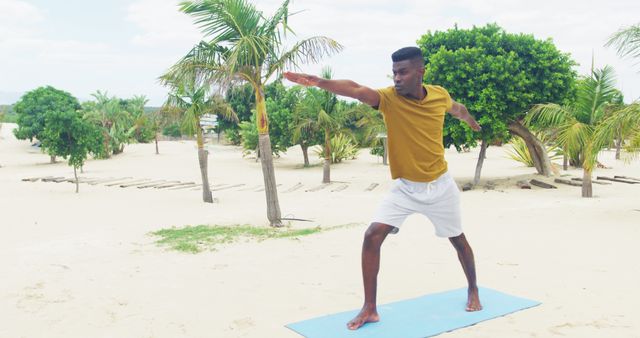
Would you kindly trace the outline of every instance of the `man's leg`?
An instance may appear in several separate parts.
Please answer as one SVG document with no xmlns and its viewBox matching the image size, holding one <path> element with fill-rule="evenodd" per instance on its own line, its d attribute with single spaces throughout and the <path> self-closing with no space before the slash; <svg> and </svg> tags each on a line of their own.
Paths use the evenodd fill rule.
<svg viewBox="0 0 640 338">
<path fill-rule="evenodd" d="M 459 260 L 461 264 L 468 282 L 468 299 L 466 309 L 468 311 L 478 311 L 482 309 L 482 306 L 480 302 L 476 280 L 476 275 L 474 257 L 473 252 L 464 234 L 454 237 L 448 238 L 453 245 L 457 252 Z"/>
<path fill-rule="evenodd" d="M 365 297 L 364 304 L 360 313 L 347 324 L 348 329 L 355 330 L 369 322 L 376 322 L 380 319 L 376 309 L 377 275 L 379 270 L 380 256 L 380 249 L 382 244 L 386 237 L 391 231 L 393 227 L 389 225 L 381 223 L 372 223 L 366 231 L 362 248 L 362 272 Z"/>
</svg>

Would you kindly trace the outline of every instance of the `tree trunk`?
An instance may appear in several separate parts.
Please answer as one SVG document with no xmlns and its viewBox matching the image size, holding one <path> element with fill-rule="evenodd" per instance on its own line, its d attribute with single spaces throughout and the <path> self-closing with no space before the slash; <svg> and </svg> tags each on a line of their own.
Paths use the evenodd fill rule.
<svg viewBox="0 0 640 338">
<path fill-rule="evenodd" d="M 383 140 L 383 165 L 388 165 L 388 142 L 387 137 L 384 137 Z"/>
<path fill-rule="evenodd" d="M 56 163 L 56 156 L 54 155 L 50 155 L 50 163 L 52 164 Z"/>
<path fill-rule="evenodd" d="M 545 146 L 524 126 L 519 121 L 514 121 L 508 124 L 508 128 L 511 133 L 520 137 L 524 140 L 534 163 L 534 165 L 538 173 L 545 176 L 550 176 L 552 172 L 551 165 Z"/>
<path fill-rule="evenodd" d="M 103 143 L 105 158 L 109 158 L 111 157 L 110 142 L 111 139 L 108 133 L 104 131 L 103 132 Z"/>
<path fill-rule="evenodd" d="M 281 215 L 278 198 L 276 182 L 269 133 L 269 128 L 263 89 L 261 85 L 256 88 L 255 96 L 256 100 L 256 120 L 259 136 L 259 154 L 261 159 L 264 182 L 267 207 L 267 217 L 272 227 L 282 227 Z"/>
<path fill-rule="evenodd" d="M 256 157 L 255 162 L 258 162 L 259 161 L 261 156 L 260 155 L 260 145 L 258 141 L 258 145 L 256 147 L 255 154 L 256 152 Z"/>
<path fill-rule="evenodd" d="M 619 132 L 616 139 L 616 149 L 615 158 L 616 160 L 620 160 L 621 149 L 623 141 L 621 136 Z"/>
<path fill-rule="evenodd" d="M 473 184 L 474 186 L 478 184 L 480 179 L 481 173 L 482 168 L 484 160 L 486 157 L 486 151 L 488 147 L 488 142 L 484 141 L 482 141 L 481 147 L 475 172 L 475 174 Z"/>
<path fill-rule="evenodd" d="M 202 131 L 199 127 L 199 121 L 197 121 L 197 137 L 198 157 L 202 180 L 202 184 L 203 200 L 206 203 L 213 203 L 212 193 L 210 189 L 208 178 L 208 151 L 204 149 L 204 143 Z"/>
<path fill-rule="evenodd" d="M 582 193 L 582 197 L 584 197 L 588 198 L 592 197 L 592 178 L 591 171 L 585 168 L 583 171 Z"/>
<path fill-rule="evenodd" d="M 331 148 L 329 130 L 325 129 L 325 146 L 324 144 L 325 152 L 325 156 L 323 166 L 323 178 L 322 182 L 325 183 L 330 183 L 330 175 L 331 153 Z"/>
<path fill-rule="evenodd" d="M 77 168 L 78 167 L 74 166 L 74 174 L 76 187 L 76 191 L 74 192 L 78 193 L 79 191 L 79 183 L 77 173 Z"/>
<path fill-rule="evenodd" d="M 563 170 L 566 171 L 568 170 L 568 165 L 569 159 L 566 153 L 566 151 L 563 151 Z"/>
<path fill-rule="evenodd" d="M 155 145 L 156 155 L 160 154 L 159 153 L 158 140 L 158 135 L 156 132 L 155 137 Z"/>
<path fill-rule="evenodd" d="M 308 146 L 306 145 L 300 144 L 302 150 L 304 161 L 304 167 L 308 167 L 310 166 L 308 154 Z"/>
<path fill-rule="evenodd" d="M 268 134 L 259 134 L 259 143 L 261 150 L 261 161 L 264 181 L 267 206 L 267 217 L 271 226 L 278 227 L 282 226 L 281 219 L 281 215 L 278 198 L 272 154 L 271 149 L 270 139 Z"/>
</svg>

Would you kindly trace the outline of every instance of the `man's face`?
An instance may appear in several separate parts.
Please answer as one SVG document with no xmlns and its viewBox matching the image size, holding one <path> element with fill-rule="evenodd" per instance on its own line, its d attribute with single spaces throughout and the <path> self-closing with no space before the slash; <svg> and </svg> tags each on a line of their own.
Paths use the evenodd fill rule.
<svg viewBox="0 0 640 338">
<path fill-rule="evenodd" d="M 401 95 L 405 96 L 416 91 L 416 87 L 421 86 L 422 80 L 424 73 L 424 68 L 419 61 L 413 60 L 402 60 L 404 61 L 393 62 L 392 68 L 394 84 L 396 91 Z"/>
</svg>

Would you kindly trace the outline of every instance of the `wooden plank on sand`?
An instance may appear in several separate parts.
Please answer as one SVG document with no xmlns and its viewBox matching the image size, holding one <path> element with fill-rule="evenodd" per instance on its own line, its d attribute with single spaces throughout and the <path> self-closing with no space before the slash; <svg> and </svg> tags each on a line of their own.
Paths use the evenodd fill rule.
<svg viewBox="0 0 640 338">
<path fill-rule="evenodd" d="M 344 184 L 342 185 L 341 185 L 337 187 L 336 188 L 331 190 L 331 192 L 339 192 L 344 190 L 348 188 L 349 186 L 348 184 Z"/>
<path fill-rule="evenodd" d="M 244 186 L 246 184 L 233 184 L 235 185 L 230 185 L 225 187 L 213 188 L 212 187 L 212 191 L 218 191 L 225 190 L 238 187 Z"/>
<path fill-rule="evenodd" d="M 35 182 L 39 180 L 44 179 L 53 178 L 53 176 L 46 176 L 44 177 L 39 177 L 27 178 L 23 178 L 22 181 L 29 182 Z"/>
<path fill-rule="evenodd" d="M 609 182 L 601 182 L 603 181 L 592 180 L 592 183 L 602 185 L 610 185 L 613 183 Z M 582 182 L 584 180 L 581 178 L 572 178 L 573 181 L 578 181 Z"/>
<path fill-rule="evenodd" d="M 372 191 L 377 187 L 379 186 L 379 183 L 373 183 L 369 185 L 365 190 L 366 191 Z"/>
<path fill-rule="evenodd" d="M 133 187 L 141 185 L 157 183 L 165 182 L 165 180 L 161 180 L 149 181 L 147 180 L 143 182 L 133 183 L 120 184 L 119 186 L 120 188 L 124 188 Z"/>
<path fill-rule="evenodd" d="M 611 178 L 603 176 L 597 176 L 597 179 L 602 180 L 612 181 L 615 182 L 631 184 L 640 184 L 640 182 L 633 181 L 631 180 L 627 180 L 615 178 Z"/>
<path fill-rule="evenodd" d="M 529 181 L 530 184 L 536 186 L 547 189 L 557 189 L 557 187 L 553 185 L 547 183 L 534 179 L 533 179 Z"/>
<path fill-rule="evenodd" d="M 582 185 L 582 183 L 572 180 L 563 179 L 559 178 L 555 178 L 557 179 L 554 179 L 554 182 L 562 184 L 574 186 L 581 187 Z"/>
<path fill-rule="evenodd" d="M 195 184 L 195 182 L 179 182 L 177 183 L 167 184 L 161 185 L 154 187 L 157 189 L 162 189 L 176 187 L 180 186 L 189 185 Z"/>
<path fill-rule="evenodd" d="M 44 182 L 54 182 L 55 180 L 64 179 L 64 177 L 51 177 L 47 178 L 42 178 L 41 181 Z"/>
<path fill-rule="evenodd" d="M 301 188 L 303 185 L 302 183 L 298 182 L 298 183 L 283 192 L 284 193 L 292 192 Z"/>
<path fill-rule="evenodd" d="M 201 185 L 200 183 L 194 183 L 186 185 L 182 186 L 176 187 L 174 187 L 166 190 L 179 190 L 191 188 Z"/>
<path fill-rule="evenodd" d="M 155 187 L 165 185 L 169 183 L 177 183 L 180 181 L 169 181 L 163 180 L 162 182 L 146 184 L 146 185 L 137 186 L 138 189 L 143 189 Z"/>
<path fill-rule="evenodd" d="M 320 185 L 307 190 L 305 191 L 308 192 L 314 192 L 319 191 L 325 188 L 331 184 L 329 183 L 324 183 Z"/>
<path fill-rule="evenodd" d="M 640 178 L 636 178 L 632 177 L 624 176 L 615 175 L 614 178 L 619 179 L 623 179 L 636 181 L 640 182 Z"/>
</svg>

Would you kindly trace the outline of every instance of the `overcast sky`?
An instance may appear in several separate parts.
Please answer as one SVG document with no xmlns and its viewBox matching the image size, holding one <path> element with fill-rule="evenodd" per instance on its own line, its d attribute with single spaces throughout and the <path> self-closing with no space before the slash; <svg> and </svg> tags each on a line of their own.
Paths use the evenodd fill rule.
<svg viewBox="0 0 640 338">
<path fill-rule="evenodd" d="M 22 93 L 47 84 L 69 92 L 82 100 L 90 99 L 93 92 L 100 90 L 119 97 L 148 96 L 150 105 L 161 105 L 166 96 L 166 90 L 157 83 L 157 78 L 203 37 L 190 18 L 177 10 L 177 0 L 0 0 L 0 104 L 14 103 Z M 333 38 L 345 46 L 344 52 L 324 60 L 322 64 L 302 68 L 304 72 L 317 73 L 324 64 L 332 67 L 335 78 L 348 78 L 372 87 L 390 86 L 390 53 L 401 47 L 414 44 L 419 37 L 429 31 L 450 29 L 457 23 L 462 29 L 494 22 L 513 33 L 529 33 L 540 39 L 552 38 L 559 50 L 570 53 L 580 65 L 577 70 L 583 75 L 589 72 L 593 52 L 596 66 L 613 65 L 618 77 L 618 87 L 624 92 L 626 102 L 640 97 L 640 62 L 619 58 L 612 49 L 603 47 L 608 37 L 620 28 L 640 23 L 640 0 L 583 1 L 571 0 L 487 0 L 291 0 L 290 11 L 299 13 L 291 17 L 289 23 L 300 39 L 320 34 Z M 256 6 L 269 16 L 281 1 L 255 0 Z"/>
</svg>

